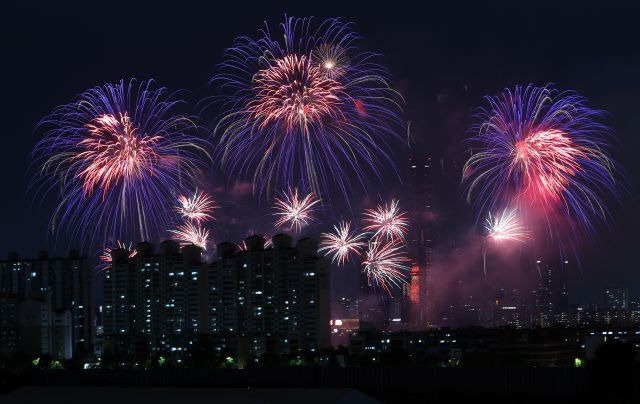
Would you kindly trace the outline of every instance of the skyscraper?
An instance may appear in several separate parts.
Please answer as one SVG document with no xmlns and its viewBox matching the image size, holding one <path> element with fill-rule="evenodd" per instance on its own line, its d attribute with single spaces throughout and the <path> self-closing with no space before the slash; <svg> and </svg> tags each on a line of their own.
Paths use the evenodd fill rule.
<svg viewBox="0 0 640 404">
<path fill-rule="evenodd" d="M 600 322 L 610 325 L 611 324 L 618 325 L 626 323 L 629 319 L 629 310 L 630 306 L 629 299 L 629 292 L 627 288 L 617 287 L 606 287 L 602 289 L 601 300 L 601 309 L 597 311 Z"/>
<path fill-rule="evenodd" d="M 436 325 L 436 317 L 433 292 L 432 291 L 432 260 L 433 246 L 431 237 L 432 197 L 431 156 L 418 157 L 412 156 L 409 160 L 409 179 L 408 184 L 409 188 L 411 228 L 408 238 L 412 263 L 410 295 L 410 323 L 412 328 L 417 329 L 432 327 Z"/>
<path fill-rule="evenodd" d="M 535 294 L 535 317 L 532 324 L 542 327 L 547 327 L 555 325 L 569 325 L 569 306 L 567 277 L 568 265 L 568 261 L 559 258 L 546 260 L 541 258 L 536 260 L 536 266 L 539 276 L 539 280 L 538 287 Z"/>
<path fill-rule="evenodd" d="M 611 310 L 629 310 L 629 292 L 627 288 L 615 287 L 606 287 L 602 289 L 602 305 L 604 309 Z"/>
</svg>

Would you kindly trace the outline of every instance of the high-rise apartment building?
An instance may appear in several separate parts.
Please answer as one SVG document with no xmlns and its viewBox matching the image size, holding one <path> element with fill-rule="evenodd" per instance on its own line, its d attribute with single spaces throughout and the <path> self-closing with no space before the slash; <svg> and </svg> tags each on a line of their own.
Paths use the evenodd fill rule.
<svg viewBox="0 0 640 404">
<path fill-rule="evenodd" d="M 49 258 L 47 252 L 41 252 L 37 259 L 20 259 L 15 253 L 10 255 L 7 260 L 0 261 L 0 294 L 13 296 L 13 305 L 19 305 L 17 302 L 27 299 L 39 294 L 47 294 L 51 302 L 50 309 L 52 313 L 61 313 L 68 312 L 71 318 L 71 341 L 73 353 L 93 353 L 94 324 L 93 320 L 94 292 L 94 271 L 86 257 L 82 257 L 76 252 L 71 252 L 68 257 L 60 258 Z"/>
<path fill-rule="evenodd" d="M 282 234 L 272 237 L 272 247 L 264 248 L 264 239 L 257 235 L 245 239 L 246 250 L 240 251 L 232 243 L 221 243 L 218 248 L 218 259 L 208 266 L 206 282 L 208 286 L 206 299 L 209 310 L 207 332 L 218 335 L 227 341 L 235 335 L 241 338 L 235 341 L 238 351 L 258 356 L 264 353 L 287 353 L 302 350 L 312 351 L 330 347 L 330 286 L 329 269 L 324 260 L 317 256 L 317 242 L 309 238 L 300 239 L 294 248 L 290 236 Z"/>
<path fill-rule="evenodd" d="M 111 351 L 133 353 L 142 357 L 150 355 L 171 352 L 180 361 L 190 342 L 201 331 L 200 327 L 205 307 L 199 302 L 201 285 L 200 276 L 205 270 L 200 258 L 202 249 L 192 245 L 181 248 L 175 241 L 166 241 L 160 244 L 160 252 L 156 253 L 154 245 L 145 241 L 136 245 L 136 254 L 132 257 L 130 251 L 123 249 L 115 249 L 112 253 L 112 265 L 102 272 L 104 297 L 103 316 L 104 350 Z"/>
<path fill-rule="evenodd" d="M 44 354 L 50 354 L 53 358 L 64 359 L 70 359 L 72 355 L 72 318 L 69 310 L 57 311 L 52 309 L 51 292 L 47 291 L 41 293 L 35 292 L 29 297 L 20 301 L 18 305 L 18 332 L 19 338 L 18 349 L 32 357 L 38 357 Z"/>
<path fill-rule="evenodd" d="M 151 355 L 169 355 L 180 361 L 188 355 L 190 347 L 199 336 L 208 334 L 217 352 L 237 355 L 243 362 L 249 356 L 258 357 L 265 353 L 286 353 L 304 350 L 312 351 L 330 347 L 330 293 L 329 270 L 323 259 L 317 255 L 317 242 L 308 238 L 300 239 L 294 247 L 291 237 L 283 234 L 273 237 L 273 245 L 265 249 L 265 240 L 258 235 L 245 239 L 246 249 L 240 250 L 236 244 L 225 242 L 218 244 L 217 257 L 212 263 L 201 262 L 201 249 L 192 245 L 181 248 L 173 241 L 164 241 L 158 254 L 151 243 L 140 243 L 134 256 L 125 250 L 113 250 L 113 265 L 104 271 L 104 329 L 105 349 L 133 353 L 140 357 Z"/>
</svg>

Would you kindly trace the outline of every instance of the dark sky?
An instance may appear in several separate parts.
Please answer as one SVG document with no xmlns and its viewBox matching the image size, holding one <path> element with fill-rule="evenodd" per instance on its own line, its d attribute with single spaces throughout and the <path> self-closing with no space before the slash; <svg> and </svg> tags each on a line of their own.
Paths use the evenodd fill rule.
<svg viewBox="0 0 640 404">
<path fill-rule="evenodd" d="M 623 198 L 620 209 L 612 200 L 614 231 L 587 245 L 582 252 L 582 268 L 571 275 L 572 301 L 594 300 L 601 285 L 628 285 L 636 296 L 640 295 L 638 256 L 640 216 L 638 205 L 640 165 L 636 150 L 640 150 L 640 30 L 636 19 L 640 10 L 561 5 L 536 8 L 535 3 L 516 3 L 524 6 L 472 6 L 448 1 L 446 6 L 429 7 L 396 1 L 377 6 L 375 2 L 223 2 L 192 3 L 175 1 L 172 7 L 151 2 L 138 4 L 111 2 L 46 3 L 18 2 L 2 6 L 1 43 L 3 145 L 0 149 L 0 176 L 5 194 L 0 200 L 3 216 L 0 238 L 0 257 L 13 249 L 28 257 L 43 248 L 55 249 L 46 233 L 51 204 L 33 203 L 33 196 L 26 194 L 28 154 L 40 135 L 34 132 L 35 123 L 57 105 L 69 102 L 83 89 L 124 78 L 155 79 L 171 89 L 189 89 L 193 102 L 214 92 L 206 84 L 223 50 L 239 35 L 254 35 L 266 19 L 274 27 L 286 14 L 295 16 L 342 17 L 356 22 L 367 49 L 384 53 L 398 90 L 407 98 L 406 112 L 420 149 L 432 155 L 446 173 L 438 186 L 438 245 L 460 243 L 460 233 L 471 227 L 467 206 L 461 203 L 456 182 L 460 175 L 450 175 L 452 162 L 459 158 L 469 115 L 486 94 L 494 94 L 517 83 L 555 83 L 560 89 L 575 89 L 592 101 L 593 105 L 611 112 L 611 124 L 622 144 L 617 158 L 627 170 L 632 194 Z M 237 210 L 258 205 L 240 189 L 224 189 L 223 202 Z M 388 197 L 402 187 L 397 179 L 391 178 L 386 186 L 369 190 L 369 200 Z M 212 187 L 226 183 L 217 172 L 202 179 Z M 407 150 L 397 150 L 398 166 L 403 169 Z M 365 196 L 354 192 L 353 201 L 356 206 L 366 201 Z M 350 216 L 347 212 L 332 211 L 331 217 Z M 262 216 L 268 213 L 264 202 L 260 206 Z M 67 249 L 57 245 L 58 254 Z M 238 191 L 242 200 L 238 207 Z"/>
</svg>

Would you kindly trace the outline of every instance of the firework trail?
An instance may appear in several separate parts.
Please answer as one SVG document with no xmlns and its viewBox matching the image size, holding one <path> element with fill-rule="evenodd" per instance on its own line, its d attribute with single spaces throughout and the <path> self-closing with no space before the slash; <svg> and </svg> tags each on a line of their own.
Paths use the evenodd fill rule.
<svg viewBox="0 0 640 404">
<path fill-rule="evenodd" d="M 39 127 L 49 128 L 33 150 L 33 160 L 38 169 L 31 186 L 41 193 L 59 189 L 58 203 L 50 223 L 51 232 L 57 235 L 63 230 L 68 231 L 72 239 L 78 237 L 90 242 L 102 244 L 111 239 L 126 239 L 147 240 L 162 233 L 173 217 L 172 204 L 175 195 L 193 187 L 193 175 L 208 156 L 205 142 L 190 133 L 196 128 L 190 119 L 174 114 L 174 110 L 182 101 L 178 100 L 164 88 L 155 88 L 153 81 L 139 82 L 132 80 L 95 87 L 80 94 L 76 102 L 60 106 L 40 122 Z M 91 235 L 81 233 L 91 228 Z"/>
<path fill-rule="evenodd" d="M 218 207 L 210 196 L 203 192 L 198 192 L 197 189 L 191 197 L 183 195 L 178 196 L 178 205 L 175 209 L 183 218 L 194 221 L 198 223 L 214 219 L 211 213 Z"/>
<path fill-rule="evenodd" d="M 402 251 L 403 245 L 400 240 L 394 240 L 387 242 L 376 240 L 369 241 L 369 246 L 362 264 L 363 270 L 367 276 L 368 282 L 372 287 L 379 287 L 391 296 L 391 287 L 400 285 L 407 282 L 406 277 L 409 270 L 408 264 L 409 260 L 403 255 Z"/>
<path fill-rule="evenodd" d="M 302 199 L 298 196 L 298 190 L 295 188 L 284 194 L 282 198 L 276 198 L 274 208 L 276 211 L 275 215 L 280 217 L 275 223 L 276 228 L 289 224 L 289 229 L 298 232 L 305 226 L 313 221 L 313 206 L 319 202 L 314 193 L 310 193 Z"/>
<path fill-rule="evenodd" d="M 362 240 L 367 234 L 357 234 L 357 232 L 351 230 L 351 223 L 347 222 L 341 222 L 336 226 L 334 226 L 335 233 L 322 233 L 319 252 L 326 252 L 332 255 L 332 262 L 337 261 L 340 266 L 347 262 L 351 253 L 358 255 L 360 255 L 360 249 L 366 245 Z"/>
<path fill-rule="evenodd" d="M 102 250 L 99 255 L 99 263 L 97 267 L 99 273 L 100 272 L 109 269 L 112 265 L 113 261 L 112 254 L 113 250 L 118 249 L 122 249 L 128 252 L 128 258 L 131 259 L 137 255 L 137 251 L 130 242 L 128 246 L 123 242 L 117 240 L 116 247 L 107 247 Z"/>
<path fill-rule="evenodd" d="M 378 167 L 384 163 L 393 166 L 388 154 L 389 142 L 399 138 L 398 133 L 402 130 L 401 109 L 394 99 L 401 98 L 390 87 L 387 69 L 376 63 L 379 55 L 360 51 L 356 46 L 359 36 L 352 31 L 352 25 L 339 19 L 328 19 L 317 24 L 312 18 L 287 18 L 280 26 L 285 36 L 273 36 L 267 25 L 260 33 L 260 38 L 239 37 L 226 52 L 211 82 L 219 85 L 230 94 L 222 97 L 223 115 L 214 131 L 220 140 L 218 151 L 224 168 L 239 176 L 252 175 L 255 190 L 271 192 L 274 188 L 285 189 L 296 183 L 322 196 L 330 185 L 336 185 L 347 198 L 351 178 L 355 178 L 363 185 L 379 174 Z"/>
<path fill-rule="evenodd" d="M 405 235 L 408 230 L 408 220 L 405 212 L 400 212 L 398 204 L 398 200 L 392 199 L 391 204 L 378 205 L 376 209 L 371 209 L 365 210 L 363 220 L 366 224 L 363 230 L 375 232 L 373 238 L 377 238 L 382 235 L 389 240 L 404 239 Z"/>
<path fill-rule="evenodd" d="M 198 225 L 189 221 L 184 224 L 179 226 L 174 230 L 169 230 L 170 233 L 174 234 L 175 238 L 183 245 L 193 244 L 201 248 L 206 252 L 210 234 L 208 230 Z"/>
<path fill-rule="evenodd" d="M 516 209 L 505 209 L 493 217 L 490 212 L 485 222 L 485 230 L 486 228 L 488 238 L 497 242 L 504 241 L 512 241 L 523 242 L 531 237 L 526 228 L 521 224 L 516 214 Z"/>
<path fill-rule="evenodd" d="M 542 210 L 547 221 L 552 222 L 555 212 L 572 219 L 588 232 L 595 232 L 594 221 L 600 220 L 606 223 L 609 215 L 605 202 L 607 195 L 617 196 L 616 172 L 618 164 L 609 157 L 612 148 L 609 143 L 613 137 L 609 128 L 602 123 L 604 112 L 590 108 L 585 98 L 571 91 L 560 92 L 548 86 L 540 87 L 530 85 L 525 88 L 516 85 L 515 91 L 506 90 L 500 96 L 486 97 L 488 106 L 477 115 L 478 123 L 472 127 L 473 135 L 470 141 L 473 153 L 466 163 L 464 169 L 467 198 L 469 202 L 474 201 L 481 215 L 498 207 L 514 204 Z M 549 228 L 555 227 L 554 223 L 548 223 Z"/>
</svg>

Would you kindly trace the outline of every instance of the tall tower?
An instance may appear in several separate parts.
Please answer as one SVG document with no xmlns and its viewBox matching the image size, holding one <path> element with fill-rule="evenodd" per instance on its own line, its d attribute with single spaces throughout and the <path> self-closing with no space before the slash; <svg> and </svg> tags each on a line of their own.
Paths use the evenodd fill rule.
<svg viewBox="0 0 640 404">
<path fill-rule="evenodd" d="M 567 325 L 569 320 L 569 305 L 567 280 L 568 264 L 567 260 L 556 257 L 553 259 L 547 259 L 541 258 L 536 260 L 536 265 L 539 276 L 539 281 L 537 290 L 535 295 L 536 299 L 535 303 L 536 309 L 534 324 L 541 327 L 547 327 L 557 325 Z"/>
<path fill-rule="evenodd" d="M 432 258 L 431 221 L 432 195 L 431 164 L 431 157 L 427 155 L 419 158 L 414 156 L 409 158 L 409 198 L 411 206 L 411 228 L 409 237 L 410 255 L 412 262 L 410 299 L 412 308 L 410 312 L 412 317 L 409 322 L 414 329 L 422 329 L 435 326 L 436 321 L 433 298 L 431 276 Z"/>
</svg>

